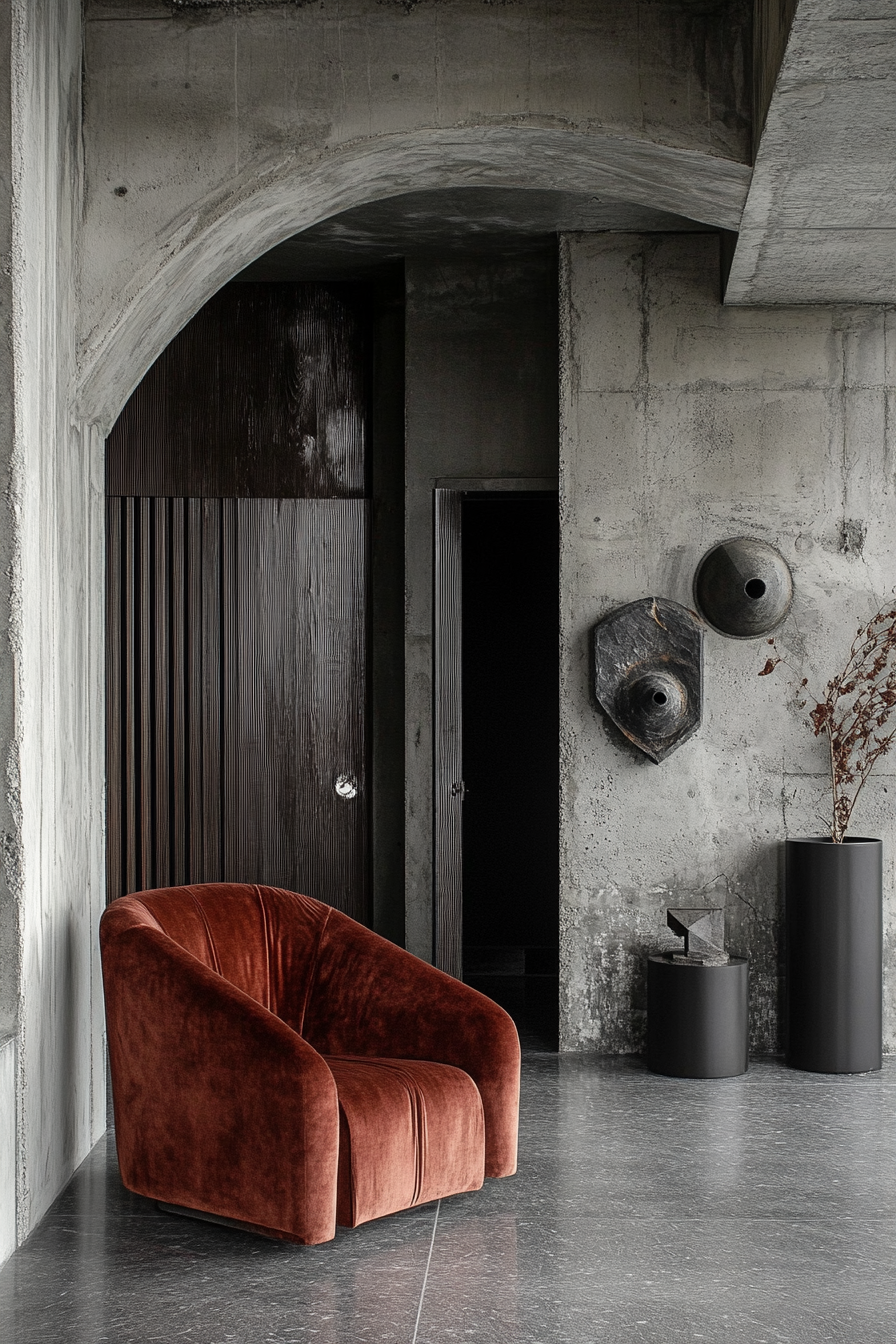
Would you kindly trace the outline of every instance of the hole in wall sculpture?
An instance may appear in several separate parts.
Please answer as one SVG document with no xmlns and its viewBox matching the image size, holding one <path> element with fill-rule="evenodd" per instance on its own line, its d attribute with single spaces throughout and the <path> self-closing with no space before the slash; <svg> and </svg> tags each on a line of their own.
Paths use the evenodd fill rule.
<svg viewBox="0 0 896 1344">
<path fill-rule="evenodd" d="M 669 599 L 650 597 L 617 608 L 593 628 L 593 665 L 594 687 L 596 701 L 621 732 L 653 761 L 659 763 L 698 730 L 702 713 L 702 659 L 703 627 L 692 611 Z"/>
<path fill-rule="evenodd" d="M 694 597 L 699 612 L 710 626 L 719 633 L 732 638 L 749 639 L 769 634 L 781 624 L 789 612 L 793 595 L 792 575 L 786 560 L 774 546 L 758 538 L 736 537 L 720 542 L 702 557 L 694 578 Z"/>
</svg>

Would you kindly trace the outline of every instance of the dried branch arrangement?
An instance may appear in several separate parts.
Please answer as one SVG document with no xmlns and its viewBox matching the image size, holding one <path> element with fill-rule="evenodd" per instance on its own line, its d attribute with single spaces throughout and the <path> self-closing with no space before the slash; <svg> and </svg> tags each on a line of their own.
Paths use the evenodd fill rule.
<svg viewBox="0 0 896 1344">
<path fill-rule="evenodd" d="M 831 838 L 836 844 L 843 841 L 858 797 L 876 763 L 890 748 L 896 738 L 896 725 L 889 727 L 890 716 L 896 704 L 896 608 L 886 605 L 880 609 L 866 626 L 859 626 L 843 671 L 827 683 L 823 698 L 816 700 L 804 676 L 799 683 L 799 691 L 807 697 L 797 701 L 801 709 L 811 704 L 808 715 L 816 737 L 824 734 L 828 737 L 832 797 Z M 778 665 L 787 661 L 780 654 L 774 638 L 767 640 L 774 652 L 758 675 L 770 675 Z"/>
</svg>

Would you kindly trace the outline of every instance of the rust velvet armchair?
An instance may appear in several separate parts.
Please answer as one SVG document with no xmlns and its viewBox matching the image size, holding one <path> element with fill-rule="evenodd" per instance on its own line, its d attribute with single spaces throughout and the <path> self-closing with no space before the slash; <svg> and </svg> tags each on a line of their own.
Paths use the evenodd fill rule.
<svg viewBox="0 0 896 1344">
<path fill-rule="evenodd" d="M 310 1245 L 332 1239 L 337 1223 L 350 1227 L 417 1204 L 480 1187 L 485 1176 L 507 1176 L 516 1170 L 520 1047 L 512 1020 L 488 998 L 396 947 L 339 912 L 308 897 L 265 886 L 219 884 L 160 889 L 116 899 L 105 912 L 100 929 L 117 1148 L 123 1182 L 130 1190 L 163 1203 L 233 1221 L 270 1236 Z"/>
</svg>

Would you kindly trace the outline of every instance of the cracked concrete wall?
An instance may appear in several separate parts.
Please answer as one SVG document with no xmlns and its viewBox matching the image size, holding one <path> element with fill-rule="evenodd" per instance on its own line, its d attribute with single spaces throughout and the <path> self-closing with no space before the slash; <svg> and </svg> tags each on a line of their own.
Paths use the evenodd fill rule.
<svg viewBox="0 0 896 1344">
<path fill-rule="evenodd" d="M 646 954 L 674 941 L 664 929 L 667 904 L 724 904 L 730 949 L 751 957 L 751 1048 L 760 1054 L 780 1048 L 781 842 L 786 836 L 824 833 L 828 755 L 796 706 L 795 688 L 783 670 L 759 679 L 768 646 L 706 633 L 704 718 L 700 732 L 658 767 L 636 751 L 607 722 L 591 700 L 588 635 L 594 622 L 616 606 L 646 595 L 664 595 L 692 607 L 692 577 L 703 552 L 724 537 L 750 533 L 780 547 L 796 580 L 793 612 L 778 640 L 788 657 L 820 689 L 844 660 L 853 633 L 896 585 L 896 537 L 892 527 L 896 471 L 896 311 L 884 307 L 724 308 L 719 303 L 718 239 L 694 235 L 571 235 L 562 242 L 561 626 L 562 630 L 561 1037 L 564 1050 L 638 1051 L 644 1039 Z M 883 836 L 885 846 L 885 1049 L 896 1050 L 896 758 L 871 777 L 851 832 Z"/>
</svg>

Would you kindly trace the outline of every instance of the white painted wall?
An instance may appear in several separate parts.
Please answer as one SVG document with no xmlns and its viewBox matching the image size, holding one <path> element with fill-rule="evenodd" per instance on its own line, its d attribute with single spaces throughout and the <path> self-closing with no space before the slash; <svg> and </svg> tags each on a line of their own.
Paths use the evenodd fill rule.
<svg viewBox="0 0 896 1344">
<path fill-rule="evenodd" d="M 823 833 L 827 756 L 798 711 L 786 675 L 757 678 L 766 654 L 765 644 L 706 634 L 704 719 L 701 731 L 658 767 L 622 742 L 591 701 L 588 664 L 589 630 L 610 609 L 645 595 L 664 595 L 692 607 L 692 576 L 704 551 L 724 537 L 748 533 L 779 546 L 794 571 L 795 602 L 780 644 L 821 688 L 844 659 L 855 628 L 896 585 L 896 534 L 893 529 L 896 380 L 896 311 L 884 308 L 732 309 L 718 303 L 718 240 L 711 235 L 578 235 L 565 239 L 561 324 L 564 353 L 561 462 L 562 568 L 562 1042 L 565 1049 L 639 1050 L 644 1035 L 644 955 L 662 942 L 667 904 L 725 904 L 731 948 L 751 956 L 752 1046 L 769 1052 L 779 1047 L 778 990 L 781 929 L 780 843 L 786 835 Z M 885 1044 L 896 1050 L 896 774 L 895 759 L 869 783 L 852 831 L 885 839 Z M 849 518 L 868 528 L 862 553 L 842 553 L 841 528 Z"/>
</svg>

